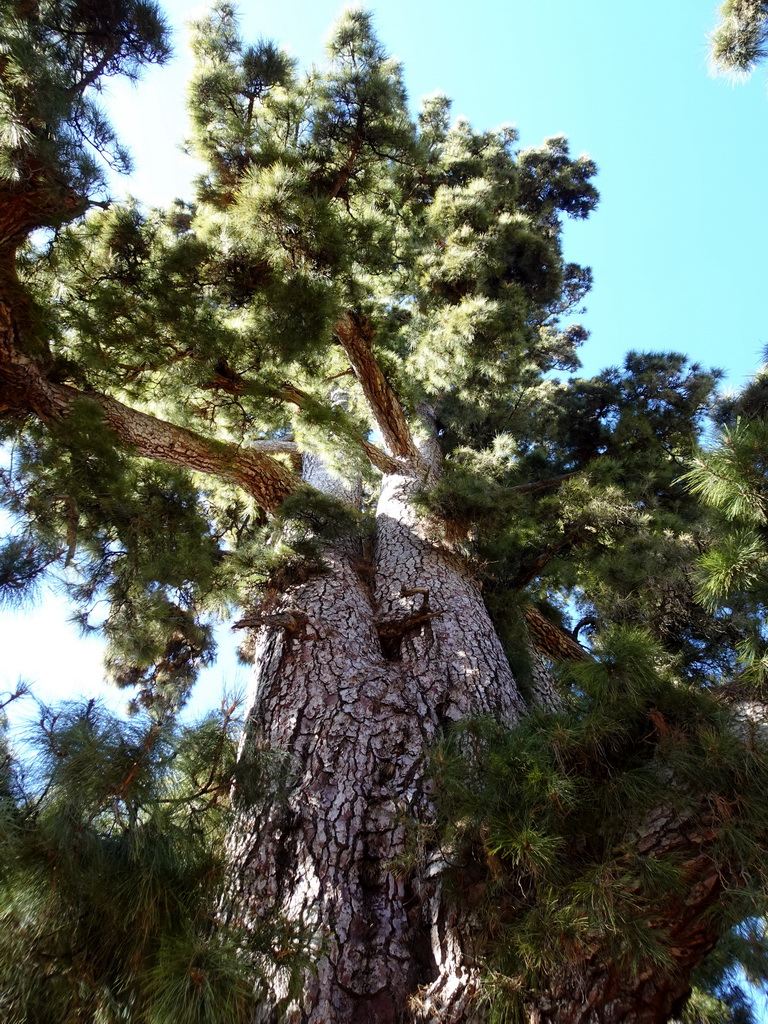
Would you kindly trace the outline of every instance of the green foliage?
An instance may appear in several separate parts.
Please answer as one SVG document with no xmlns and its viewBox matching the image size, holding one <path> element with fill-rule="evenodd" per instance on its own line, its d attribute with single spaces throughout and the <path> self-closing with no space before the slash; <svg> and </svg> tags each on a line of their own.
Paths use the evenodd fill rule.
<svg viewBox="0 0 768 1024">
<path fill-rule="evenodd" d="M 727 0 L 719 6 L 719 24 L 710 36 L 710 57 L 712 65 L 716 72 L 737 79 L 747 77 L 766 56 L 766 43 L 768 39 L 768 5 L 762 0 Z"/>
<path fill-rule="evenodd" d="M 15 451 L 16 458 L 5 474 L 4 503 L 25 531 L 5 549 L 8 562 L 5 592 L 21 596 L 23 583 L 35 584 L 43 568 L 65 555 L 67 584 L 83 610 L 79 619 L 89 629 L 89 611 L 104 597 L 110 602 L 110 611 L 100 625 L 109 642 L 108 660 L 118 682 L 176 689 L 181 698 L 194 678 L 197 665 L 209 661 L 214 651 L 210 630 L 201 618 L 213 600 L 220 607 L 220 545 L 210 522 L 210 507 L 184 471 L 154 463 L 127 460 L 93 404 L 82 400 L 55 431 L 31 431 Z"/>
<path fill-rule="evenodd" d="M 8 536 L 0 543 L 0 607 L 6 608 L 23 605 L 27 601 L 32 600 L 36 597 L 42 577 L 50 564 L 58 558 L 58 552 L 41 551 L 33 542 L 28 542 L 21 536 Z"/>
<path fill-rule="evenodd" d="M 92 192 L 104 183 L 99 163 L 105 162 L 123 171 L 130 164 L 102 110 L 92 99 L 92 88 L 102 76 L 121 74 L 134 79 L 145 64 L 163 62 L 169 55 L 165 25 L 155 4 L 146 0 L 106 0 L 98 3 L 46 0 L 32 5 L 3 0 L 0 10 L 3 25 L 2 62 L 0 73 L 0 180 L 11 186 L 24 181 L 32 168 L 48 194 L 41 207 L 49 215 L 33 226 L 54 226 L 82 213 Z"/>
<path fill-rule="evenodd" d="M 599 949 L 601 957 L 631 975 L 651 965 L 660 972 L 669 968 L 675 916 L 666 924 L 660 910 L 685 892 L 685 861 L 693 855 L 696 834 L 717 824 L 719 835 L 711 850 L 713 874 L 739 881 L 740 892 L 723 893 L 716 912 L 723 931 L 743 920 L 745 905 L 763 913 L 768 895 L 763 850 L 768 830 L 768 750 L 757 731 L 743 744 L 744 725 L 708 692 L 681 683 L 664 667 L 666 656 L 642 630 L 616 629 L 600 637 L 595 659 L 571 664 L 564 676 L 571 683 L 560 711 L 533 711 L 512 731 L 484 721 L 464 725 L 434 752 L 433 771 L 438 785 L 439 835 L 461 886 L 486 924 L 477 954 L 517 990 L 535 989 L 561 965 Z M 685 823 L 693 846 L 666 848 L 657 828 L 659 815 Z M 760 950 L 762 970 L 768 962 Z"/>
<path fill-rule="evenodd" d="M 722 610 L 743 609 L 750 626 L 738 645 L 743 667 L 742 681 L 763 685 L 766 678 L 766 608 L 768 604 L 768 485 L 765 455 L 768 438 L 768 424 L 762 407 L 756 415 L 736 420 L 735 425 L 724 427 L 711 446 L 700 451 L 693 460 L 693 467 L 682 477 L 692 492 L 714 511 L 720 526 L 712 542 L 698 559 L 694 576 L 698 599 L 707 609 L 722 615 Z M 759 379 L 746 389 L 743 399 L 749 404 Z"/>
<path fill-rule="evenodd" d="M 758 1017 L 745 988 L 744 981 L 763 990 L 768 979 L 768 952 L 764 919 L 751 918 L 738 927 L 726 933 L 694 973 L 694 989 L 692 997 L 681 1018 L 684 1024 L 689 1021 L 693 1024 L 700 1020 L 705 1024 L 711 1021 L 715 1024 L 757 1024 Z"/>
<path fill-rule="evenodd" d="M 305 962 L 298 933 L 275 921 L 247 933 L 216 916 L 216 900 L 224 880 L 224 836 L 231 813 L 228 795 L 235 772 L 236 702 L 195 726 L 179 726 L 170 718 L 136 716 L 122 721 L 92 701 L 85 705 L 42 709 L 25 737 L 35 756 L 16 755 L 4 734 L 0 799 L 0 1010 L 11 1024 L 96 1021 L 198 1024 L 230 1024 L 251 1019 L 255 982 L 267 986 L 276 966 L 294 981 Z"/>
<path fill-rule="evenodd" d="M 447 539 L 474 563 L 510 658 L 521 661 L 517 594 L 523 589 L 536 600 L 562 608 L 593 625 L 617 623 L 649 629 L 685 678 L 718 680 L 736 668 L 735 647 L 750 624 L 742 613 L 715 618 L 697 602 L 691 579 L 692 566 L 711 536 L 711 517 L 692 498 L 680 479 L 709 408 L 718 376 L 675 354 L 629 353 L 622 368 L 612 368 L 589 380 L 575 378 L 565 383 L 546 379 L 517 394 L 504 416 L 509 429 L 492 433 L 493 418 L 469 431 L 457 417 L 446 418 L 441 442 L 447 451 L 442 477 L 422 499 L 422 506 L 443 523 Z"/>
<path fill-rule="evenodd" d="M 351 536 L 360 535 L 364 522 L 361 514 L 332 495 L 319 492 L 308 486 L 299 489 L 283 501 L 275 517 L 286 531 L 290 545 L 293 549 L 310 555 L 324 544 L 329 544 Z"/>
<path fill-rule="evenodd" d="M 521 462 L 513 483 L 559 471 L 564 419 L 552 430 L 561 389 L 544 376 L 550 370 L 574 367 L 582 329 L 558 321 L 577 310 L 590 283 L 590 272 L 562 258 L 560 218 L 585 216 L 597 203 L 592 160 L 570 156 L 566 140 L 556 136 L 537 148 L 518 153 L 514 129 L 477 133 L 463 120 L 451 126 L 447 99 L 429 99 L 414 124 L 399 68 L 375 37 L 368 13 L 347 11 L 333 31 L 325 67 L 302 72 L 274 43 L 242 41 L 233 7 L 221 2 L 195 28 L 196 69 L 190 86 L 194 149 L 207 165 L 193 201 L 149 212 L 132 203 L 95 210 L 61 230 L 48 246 L 28 246 L 18 257 L 29 323 L 23 344 L 39 355 L 51 379 L 81 390 L 102 392 L 226 446 L 287 437 L 347 476 L 365 466 L 365 482 L 376 485 L 360 445 L 375 423 L 358 384 L 345 380 L 343 402 L 334 395 L 350 368 L 334 332 L 349 310 L 370 325 L 375 355 L 412 420 L 426 398 L 436 408 L 444 449 L 488 449 L 496 435 L 515 436 Z M 5 492 L 7 507 L 21 519 L 14 563 L 5 569 L 5 595 L 21 594 L 23 582 L 63 568 L 85 629 L 98 624 L 109 638 L 109 670 L 119 681 L 138 684 L 146 697 L 175 688 L 182 700 L 197 670 L 212 654 L 209 617 L 245 599 L 271 558 L 263 519 L 226 485 L 139 462 L 105 429 L 96 406 L 82 401 L 52 436 L 33 422 L 17 420 L 4 429 L 17 445 Z M 150 6 L 125 2 L 83 16 L 103 19 L 106 64 L 74 50 L 66 55 L 84 97 L 89 71 L 137 73 L 142 59 L 163 60 L 163 35 L 152 35 Z M 318 499 L 300 492 L 289 542 L 316 561 L 316 545 L 349 533 L 337 510 L 311 508 Z M 56 75 L 65 35 L 41 35 L 34 60 Z M 506 580 L 513 576 L 507 553 L 480 554 Z M 75 127 L 52 142 L 62 154 L 80 143 Z M 92 608 L 103 599 L 112 607 L 101 623 L 93 622 Z M 18 34 L 34 34 L 29 20 L 17 24 Z"/>
<path fill-rule="evenodd" d="M 695 987 L 679 1019 L 680 1024 L 756 1024 L 756 1019 L 746 994 L 737 987 L 726 991 L 721 997 Z"/>
<path fill-rule="evenodd" d="M 724 428 L 715 444 L 699 457 L 687 479 L 691 490 L 711 506 L 718 509 L 730 521 L 762 526 L 765 522 L 768 511 L 768 497 L 766 493 L 766 441 L 768 437 L 768 422 L 762 419 L 750 419 L 731 428 Z"/>
</svg>

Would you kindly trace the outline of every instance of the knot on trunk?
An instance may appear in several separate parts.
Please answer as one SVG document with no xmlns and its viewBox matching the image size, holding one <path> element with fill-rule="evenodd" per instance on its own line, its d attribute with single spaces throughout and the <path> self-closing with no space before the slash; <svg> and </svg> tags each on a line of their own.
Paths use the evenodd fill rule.
<svg viewBox="0 0 768 1024">
<path fill-rule="evenodd" d="M 397 661 L 401 660 L 401 647 L 403 639 L 414 634 L 420 630 L 423 624 L 446 613 L 446 609 L 429 610 L 429 590 L 425 588 L 407 588 L 403 587 L 400 592 L 401 597 L 422 595 L 423 599 L 420 607 L 402 615 L 382 617 L 376 622 L 383 655 L 387 661 Z"/>
</svg>

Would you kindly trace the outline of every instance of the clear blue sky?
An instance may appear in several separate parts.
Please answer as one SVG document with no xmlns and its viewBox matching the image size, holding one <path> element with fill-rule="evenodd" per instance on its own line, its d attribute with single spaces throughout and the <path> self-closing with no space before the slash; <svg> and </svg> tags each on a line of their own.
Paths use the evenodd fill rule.
<svg viewBox="0 0 768 1024">
<path fill-rule="evenodd" d="M 715 21 L 715 0 L 647 0 L 642 4 L 598 0 L 477 0 L 472 4 L 443 0 L 381 0 L 372 6 L 381 40 L 403 63 L 411 101 L 440 89 L 454 99 L 454 114 L 467 116 L 478 129 L 516 122 L 524 147 L 558 132 L 569 136 L 575 153 L 586 151 L 598 162 L 602 204 L 590 220 L 567 228 L 566 256 L 594 267 L 595 285 L 585 322 L 593 334 L 582 353 L 586 374 L 618 362 L 628 349 L 675 349 L 727 371 L 732 386 L 738 386 L 756 369 L 768 337 L 764 316 L 768 198 L 763 185 L 768 158 L 768 97 L 762 72 L 745 86 L 708 78 L 706 36 Z M 185 133 L 184 84 L 190 65 L 183 24 L 206 9 L 174 0 L 164 6 L 176 31 L 176 57 L 171 65 L 153 71 L 139 87 L 112 81 L 105 96 L 121 134 L 134 153 L 136 172 L 129 181 L 116 184 L 150 203 L 165 203 L 177 195 L 187 196 L 194 169 L 177 147 Z M 19 673 L 35 681 L 41 694 L 53 696 L 91 690 L 99 677 L 99 647 L 68 635 L 65 610 L 48 600 L 34 613 L 0 619 L 0 645 L 4 651 L 0 690 L 12 685 Z M 322 61 L 324 37 L 342 5 L 325 0 L 261 2 L 241 6 L 244 36 L 276 38 L 304 63 Z M 230 659 L 224 672 L 232 682 L 235 670 Z"/>
</svg>

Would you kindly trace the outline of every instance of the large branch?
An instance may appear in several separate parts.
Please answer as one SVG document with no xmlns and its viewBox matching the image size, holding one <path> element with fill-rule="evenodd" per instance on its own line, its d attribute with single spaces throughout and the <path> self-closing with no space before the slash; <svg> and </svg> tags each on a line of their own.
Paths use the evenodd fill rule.
<svg viewBox="0 0 768 1024">
<path fill-rule="evenodd" d="M 373 466 L 385 474 L 394 474 L 403 472 L 402 464 L 360 434 L 354 433 L 353 439 L 363 451 Z M 211 381 L 203 387 L 224 391 L 229 394 L 240 395 L 245 391 L 246 383 L 244 378 L 222 361 Z M 307 408 L 312 400 L 310 395 L 287 380 L 279 389 L 274 392 L 274 396 L 301 409 Z"/>
<path fill-rule="evenodd" d="M 72 387 L 49 380 L 35 362 L 19 350 L 14 341 L 14 330 L 10 308 L 0 301 L 0 413 L 32 413 L 51 426 L 61 422 L 70 412 L 76 401 L 90 401 L 99 407 L 107 425 L 134 454 L 219 477 L 243 487 L 265 510 L 272 511 L 299 485 L 299 477 L 269 454 L 276 450 L 274 443 L 266 441 L 247 448 L 206 438 L 187 429 L 131 408 L 104 394 L 80 391 Z M 285 443 L 279 443 L 277 448 L 284 451 Z"/>
<path fill-rule="evenodd" d="M 378 427 L 390 452 L 396 457 L 417 460 L 421 459 L 400 402 L 375 358 L 371 349 L 372 330 L 364 319 L 355 314 L 348 314 L 343 321 L 336 325 L 334 333 L 345 350 Z"/>
</svg>

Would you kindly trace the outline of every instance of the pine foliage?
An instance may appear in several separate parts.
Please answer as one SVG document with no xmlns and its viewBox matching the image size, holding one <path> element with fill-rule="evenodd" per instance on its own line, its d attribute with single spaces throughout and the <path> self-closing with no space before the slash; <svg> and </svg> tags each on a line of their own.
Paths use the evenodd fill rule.
<svg viewBox="0 0 768 1024">
<path fill-rule="evenodd" d="M 175 725 L 172 718 L 140 715 L 124 721 L 93 702 L 40 709 L 28 728 L 20 755 L 13 749 L 19 738 L 3 737 L 0 792 L 0 1011 L 8 1024 L 34 1024 L 127 1021 L 143 1024 L 231 1024 L 249 1021 L 260 984 L 267 986 L 276 966 L 295 983 L 303 963 L 299 934 L 278 922 L 248 932 L 217 917 L 216 902 L 224 881 L 224 837 L 231 810 L 228 793 L 235 774 L 236 702 L 192 728 Z"/>
<path fill-rule="evenodd" d="M 768 968 L 765 945 L 755 929 L 727 936 L 747 916 L 760 916 L 768 910 L 764 850 L 768 832 L 768 747 L 760 730 L 752 728 L 745 746 L 743 722 L 711 693 L 679 682 L 665 667 L 666 656 L 642 630 L 622 628 L 604 633 L 595 649 L 595 658 L 568 664 L 561 677 L 569 683 L 560 710 L 533 712 L 510 732 L 486 721 L 465 724 L 435 751 L 433 765 L 439 793 L 439 835 L 446 857 L 483 924 L 476 956 L 490 968 L 489 983 L 513 1001 L 531 995 L 568 963 L 577 964 L 594 955 L 630 977 L 650 968 L 661 973 L 671 969 L 674 934 L 665 927 L 662 908 L 686 897 L 685 870 L 706 832 L 716 828 L 718 838 L 709 850 L 713 885 L 722 890 L 710 910 L 725 938 L 709 969 L 709 992 L 720 989 L 737 946 L 754 979 L 762 978 Z M 665 844 L 659 818 L 683 821 L 691 845 Z"/>
<path fill-rule="evenodd" d="M 744 684 L 756 684 L 760 692 L 765 681 L 768 662 L 766 639 L 766 611 L 768 604 L 768 469 L 766 463 L 768 432 L 763 391 L 766 377 L 763 371 L 736 398 L 724 403 L 722 411 L 727 420 L 712 444 L 698 451 L 689 470 L 683 478 L 688 487 L 712 510 L 719 527 L 712 541 L 698 559 L 694 577 L 698 599 L 720 619 L 741 611 L 748 625 L 738 646 L 743 670 L 738 680 Z"/>
<path fill-rule="evenodd" d="M 559 402 L 568 391 L 544 375 L 575 366 L 583 329 L 559 321 L 578 309 L 591 280 L 589 270 L 563 260 L 561 218 L 586 216 L 597 203 L 592 160 L 571 155 L 562 136 L 520 153 L 511 127 L 478 134 L 463 120 L 451 125 L 446 98 L 428 99 L 414 123 L 398 68 L 375 37 L 370 15 L 354 9 L 343 16 L 330 40 L 326 67 L 302 72 L 272 43 L 245 44 L 233 8 L 222 2 L 195 29 L 196 70 L 190 86 L 194 149 L 207 165 L 193 202 L 148 212 L 133 204 L 97 209 L 58 232 L 53 245 L 20 251 L 18 266 L 27 295 L 25 344 L 37 349 L 51 378 L 87 393 L 99 392 L 191 431 L 224 466 L 234 450 L 268 440 L 321 457 L 333 472 L 359 474 L 372 493 L 378 484 L 365 454 L 374 421 L 339 342 L 340 326 L 352 321 L 374 341 L 372 350 L 409 417 L 426 403 L 435 408 L 446 453 L 463 444 L 478 452 L 545 419 L 525 452 L 517 478 L 535 479 L 564 461 L 573 469 L 597 454 L 594 445 L 577 454 L 553 448 L 552 433 L 565 430 Z M 119 682 L 187 691 L 198 668 L 212 658 L 211 616 L 249 599 L 272 540 L 261 511 L 219 475 L 204 481 L 182 468 L 162 468 L 137 459 L 103 422 L 103 409 L 86 400 L 73 403 L 53 434 L 32 419 L 0 424 L 15 446 L 3 499 L 19 522 L 19 564 L 7 570 L 6 594 L 20 595 L 25 579 L 33 586 L 47 567 L 64 574 L 85 629 L 102 600 L 112 608 L 102 625 L 110 643 L 109 670 Z M 35 551 L 34 572 L 20 555 Z M 162 58 L 150 33 L 148 54 Z M 150 541 L 158 533 L 169 539 L 163 548 Z"/>
<path fill-rule="evenodd" d="M 166 28 L 156 4 L 145 0 L 106 0 L 74 3 L 69 0 L 44 0 L 33 5 L 4 0 L 0 9 L 3 26 L 0 89 L 0 179 L 8 185 L 23 183 L 34 167 L 47 193 L 41 205 L 53 210 L 62 204 L 75 207 L 61 221 L 84 212 L 85 206 L 73 197 L 95 194 L 103 185 L 103 163 L 122 171 L 130 166 L 128 155 L 119 143 L 101 107 L 93 98 L 94 87 L 103 76 L 119 74 L 135 79 L 144 65 L 163 62 L 169 55 Z"/>
<path fill-rule="evenodd" d="M 735 78 L 746 78 L 768 54 L 766 47 L 768 40 L 768 4 L 759 0 L 727 0 L 719 7 L 719 23 L 710 38 L 710 59 L 715 72 Z"/>
</svg>

